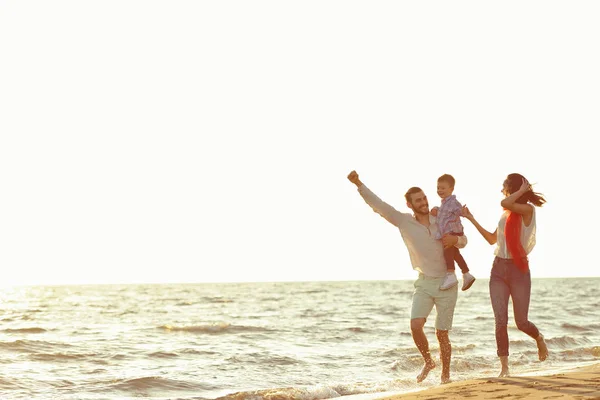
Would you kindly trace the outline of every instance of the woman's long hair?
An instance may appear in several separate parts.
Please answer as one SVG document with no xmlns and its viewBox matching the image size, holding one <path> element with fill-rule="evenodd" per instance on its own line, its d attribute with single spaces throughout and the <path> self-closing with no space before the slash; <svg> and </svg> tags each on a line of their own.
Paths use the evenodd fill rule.
<svg viewBox="0 0 600 400">
<path fill-rule="evenodd" d="M 546 201 L 546 200 L 541 193 L 537 193 L 530 189 L 521 196 L 516 203 L 525 204 L 529 202 L 538 207 L 541 207 Z M 506 183 L 509 194 L 516 192 L 521 186 L 525 178 L 520 174 L 516 173 L 512 173 L 507 176 L 505 183 Z"/>
<path fill-rule="evenodd" d="M 512 257 L 517 268 L 524 272 L 529 271 L 529 265 L 526 253 L 521 242 L 522 215 L 516 212 L 511 211 L 508 215 L 505 226 L 505 234 L 507 250 Z M 542 194 L 533 192 L 530 185 L 529 190 L 522 195 L 517 201 L 517 203 L 524 204 L 531 203 L 540 208 L 546 201 Z M 522 185 L 525 178 L 521 175 L 517 173 L 513 173 L 508 175 L 505 181 L 505 187 L 509 194 L 515 193 Z"/>
</svg>

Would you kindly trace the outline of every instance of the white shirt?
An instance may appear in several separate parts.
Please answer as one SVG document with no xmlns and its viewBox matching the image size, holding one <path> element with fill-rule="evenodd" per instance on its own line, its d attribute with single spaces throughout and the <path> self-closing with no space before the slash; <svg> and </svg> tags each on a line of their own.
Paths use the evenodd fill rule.
<svg viewBox="0 0 600 400">
<path fill-rule="evenodd" d="M 536 242 L 536 216 L 535 207 L 530 204 L 533 209 L 532 219 L 529 226 L 525 226 L 523 221 L 522 223 L 521 232 L 521 242 L 526 253 L 529 254 L 535 246 Z M 507 249 L 505 235 L 505 227 L 507 218 L 510 212 L 507 209 L 500 218 L 497 230 L 497 245 L 494 254 L 498 257 L 507 259 L 512 258 Z"/>
<path fill-rule="evenodd" d="M 412 214 L 399 212 L 391 206 L 384 202 L 371 191 L 364 184 L 357 189 L 365 201 L 372 209 L 388 221 L 398 228 L 408 250 L 412 266 L 416 270 L 426 276 L 433 277 L 445 277 L 447 269 L 443 254 L 443 247 L 441 241 L 435 239 L 438 228 L 435 217 L 429 215 L 430 222 L 430 226 L 427 227 L 418 222 Z M 462 248 L 467 244 L 467 240 L 466 236 L 459 236 L 456 247 Z"/>
</svg>

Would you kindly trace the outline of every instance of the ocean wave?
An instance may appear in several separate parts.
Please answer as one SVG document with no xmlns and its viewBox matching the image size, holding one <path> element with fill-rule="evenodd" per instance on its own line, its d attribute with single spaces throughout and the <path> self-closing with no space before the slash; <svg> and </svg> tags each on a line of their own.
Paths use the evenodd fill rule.
<svg viewBox="0 0 600 400">
<path fill-rule="evenodd" d="M 292 295 L 315 294 L 326 293 L 330 292 L 328 290 L 324 289 L 308 289 L 306 290 L 302 290 L 293 292 Z"/>
<path fill-rule="evenodd" d="M 600 357 L 600 346 L 589 346 L 587 347 L 583 347 L 572 349 L 565 349 L 558 352 L 554 352 L 555 356 L 557 354 L 562 361 L 574 360 L 588 359 L 591 357 L 597 358 Z"/>
<path fill-rule="evenodd" d="M 392 358 L 412 356 L 416 356 L 420 354 L 418 350 L 414 345 L 411 345 L 406 347 L 400 348 L 395 348 L 382 351 L 378 350 L 369 352 L 366 354 L 377 358 Z"/>
<path fill-rule="evenodd" d="M 94 354 L 89 354 L 67 353 L 36 353 L 29 356 L 30 359 L 36 361 L 54 362 L 69 361 L 73 361 L 85 359 L 89 358 L 98 357 L 98 355 Z"/>
<path fill-rule="evenodd" d="M 58 388 L 67 388 L 72 387 L 77 385 L 76 383 L 67 379 L 58 379 L 60 380 L 55 380 L 50 383 L 51 386 Z"/>
<path fill-rule="evenodd" d="M 16 341 L 8 342 L 4 342 L 0 341 L 0 349 L 11 351 L 23 352 L 27 353 L 44 352 L 50 352 L 53 350 L 58 350 L 64 348 L 69 348 L 73 346 L 63 343 L 56 343 L 44 341 L 26 340 L 21 339 Z"/>
<path fill-rule="evenodd" d="M 490 361 L 489 357 L 479 356 L 475 357 L 469 357 L 468 359 L 455 357 L 452 361 L 452 372 L 472 373 L 474 371 L 483 371 L 490 367 Z"/>
<path fill-rule="evenodd" d="M 338 384 L 320 385 L 306 388 L 294 387 L 286 387 L 237 392 L 219 397 L 213 400 L 321 400 L 335 398 L 343 396 L 366 394 L 371 393 L 398 392 L 414 388 L 415 385 L 413 380 L 408 380 L 399 379 L 390 381 L 374 382 L 342 383 Z"/>
<path fill-rule="evenodd" d="M 577 325 L 568 323 L 563 323 L 561 326 L 562 328 L 573 331 L 582 332 L 590 331 L 592 330 L 590 327 L 582 326 Z"/>
<path fill-rule="evenodd" d="M 214 388 L 214 386 L 188 382 L 180 380 L 171 379 L 155 376 L 149 376 L 127 379 L 122 379 L 109 385 L 108 389 L 129 392 L 137 392 L 141 390 L 145 391 L 154 390 L 169 390 L 173 391 L 186 390 L 210 390 Z M 97 389 L 97 391 L 103 391 L 107 388 Z"/>
<path fill-rule="evenodd" d="M 83 369 L 82 374 L 93 375 L 100 374 L 104 374 L 108 372 L 108 370 L 103 368 L 94 368 L 96 369 L 86 371 L 84 370 Z"/>
<path fill-rule="evenodd" d="M 304 362 L 295 358 L 280 355 L 276 355 L 268 353 L 263 353 L 253 352 L 255 353 L 240 354 L 231 356 L 226 359 L 226 361 L 231 363 L 238 364 L 253 364 L 275 366 L 290 365 L 303 364 Z"/>
<path fill-rule="evenodd" d="M 233 303 L 233 300 L 220 296 L 217 296 L 213 297 L 203 297 L 201 303 Z"/>
<path fill-rule="evenodd" d="M 204 334 L 231 334 L 255 332 L 268 332 L 272 330 L 262 327 L 250 326 L 234 325 L 227 323 L 213 323 L 215 324 L 185 326 L 163 325 L 159 326 L 158 329 L 169 332 L 186 332 Z"/>
<path fill-rule="evenodd" d="M 199 350 L 191 348 L 186 349 L 180 350 L 180 352 L 185 354 L 200 355 L 212 355 L 219 354 L 219 352 L 215 351 L 203 350 Z"/>
<path fill-rule="evenodd" d="M 154 358 L 176 358 L 180 356 L 176 353 L 171 352 L 157 351 L 159 352 L 154 352 L 149 354 L 149 357 Z"/>
<path fill-rule="evenodd" d="M 453 345 L 452 348 L 452 352 L 457 355 L 459 354 L 463 354 L 471 351 L 478 347 L 474 344 L 468 344 L 463 346 L 457 345 Z"/>
<path fill-rule="evenodd" d="M 563 337 L 547 338 L 546 342 L 549 347 L 559 347 L 564 348 L 587 344 L 591 343 L 590 340 L 585 337 L 576 338 L 568 336 L 561 336 Z"/>
<path fill-rule="evenodd" d="M 584 317 L 588 315 L 588 311 L 581 308 L 581 307 L 578 306 L 576 307 L 565 308 L 566 315 L 573 316 L 580 316 Z"/>
<path fill-rule="evenodd" d="M 471 356 L 468 358 L 464 358 L 454 357 L 452 361 L 452 372 L 469 372 L 486 368 L 489 366 L 489 358 L 481 356 Z M 390 364 L 389 363 L 389 368 L 394 371 L 413 371 L 418 372 L 423 366 L 423 358 L 419 355 L 412 356 L 401 357 Z"/>
<path fill-rule="evenodd" d="M 320 310 L 306 309 L 301 312 L 300 315 L 303 318 L 319 318 L 330 317 L 335 315 L 335 311 L 324 311 Z"/>
<path fill-rule="evenodd" d="M 0 330 L 0 332 L 11 333 L 42 333 L 47 332 L 47 330 L 43 328 L 36 327 L 33 327 L 29 328 L 9 328 Z"/>
<path fill-rule="evenodd" d="M 393 316 L 407 312 L 406 307 L 400 307 L 392 305 L 386 305 L 386 306 L 374 308 L 370 310 L 370 312 L 374 312 L 384 316 Z"/>
<path fill-rule="evenodd" d="M 382 351 L 379 350 L 375 351 L 365 352 L 366 355 L 380 359 L 381 358 L 400 358 L 407 357 L 411 358 L 416 357 L 416 360 L 422 360 L 421 356 L 417 348 L 412 343 L 406 347 L 389 349 Z M 472 344 L 467 344 L 465 345 L 453 345 L 452 348 L 453 354 L 463 354 L 471 351 L 477 348 L 480 345 Z M 436 353 L 439 349 L 431 347 L 431 351 Z"/>
<path fill-rule="evenodd" d="M 414 355 L 416 356 L 408 356 L 402 357 L 396 360 L 389 365 L 389 368 L 394 371 L 417 370 L 418 368 L 423 366 L 423 358 L 419 355 L 420 356 Z"/>
<path fill-rule="evenodd" d="M 370 329 L 366 328 L 358 327 L 351 327 L 346 329 L 349 330 L 347 331 L 358 333 L 366 333 L 370 332 Z"/>
<path fill-rule="evenodd" d="M 16 390 L 21 388 L 22 387 L 20 384 L 13 380 L 9 379 L 5 377 L 1 377 L 0 380 L 0 389 L 9 390 Z"/>
<path fill-rule="evenodd" d="M 244 392 L 238 392 L 216 398 L 215 400 L 314 400 L 334 398 L 340 396 L 340 394 L 331 388 L 326 387 L 315 389 L 306 389 L 289 387 L 291 388 L 284 388 L 268 389 Z"/>
<path fill-rule="evenodd" d="M 108 366 L 109 365 L 114 365 L 118 363 L 120 361 L 126 360 L 131 358 L 131 356 L 119 353 L 115 354 L 111 355 L 105 354 L 100 357 L 96 357 L 89 360 L 91 363 Z"/>
<path fill-rule="evenodd" d="M 196 304 L 196 302 L 192 301 L 181 301 L 177 303 L 176 302 L 176 306 L 190 306 Z"/>
<path fill-rule="evenodd" d="M 270 296 L 266 296 L 268 297 L 260 297 L 257 299 L 261 302 L 279 302 L 283 300 L 285 298 L 281 296 L 276 297 Z"/>
<path fill-rule="evenodd" d="M 519 339 L 517 340 L 511 340 L 509 341 L 509 345 L 512 349 L 514 347 L 521 348 L 535 346 L 535 342 L 533 340 L 529 339 L 527 340 L 523 339 Z"/>
<path fill-rule="evenodd" d="M 114 354 L 109 357 L 112 360 L 116 360 L 114 361 L 121 360 L 125 360 L 129 358 L 129 356 L 125 354 L 119 353 L 115 353 L 117 354 Z"/>
</svg>

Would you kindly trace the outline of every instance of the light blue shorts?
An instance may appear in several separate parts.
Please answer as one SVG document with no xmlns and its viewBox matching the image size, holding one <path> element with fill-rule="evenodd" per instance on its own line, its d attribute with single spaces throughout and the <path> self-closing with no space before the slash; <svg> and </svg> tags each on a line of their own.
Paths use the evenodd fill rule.
<svg viewBox="0 0 600 400">
<path fill-rule="evenodd" d="M 413 295 L 411 314 L 411 319 L 423 318 L 427 319 L 435 305 L 437 315 L 435 325 L 436 330 L 450 330 L 452 326 L 454 312 L 457 300 L 458 290 L 458 284 L 448 290 L 443 291 L 439 289 L 444 277 L 439 278 L 427 277 L 420 273 L 418 278 L 414 283 L 415 289 Z"/>
</svg>

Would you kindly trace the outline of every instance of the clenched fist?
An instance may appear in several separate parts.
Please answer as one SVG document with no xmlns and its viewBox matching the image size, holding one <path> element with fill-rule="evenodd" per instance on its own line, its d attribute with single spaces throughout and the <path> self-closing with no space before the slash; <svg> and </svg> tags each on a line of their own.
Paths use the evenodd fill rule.
<svg viewBox="0 0 600 400">
<path fill-rule="evenodd" d="M 353 170 L 348 176 L 349 181 L 353 183 L 357 186 L 361 186 L 362 184 L 359 178 L 359 176 L 357 172 Z"/>
</svg>

